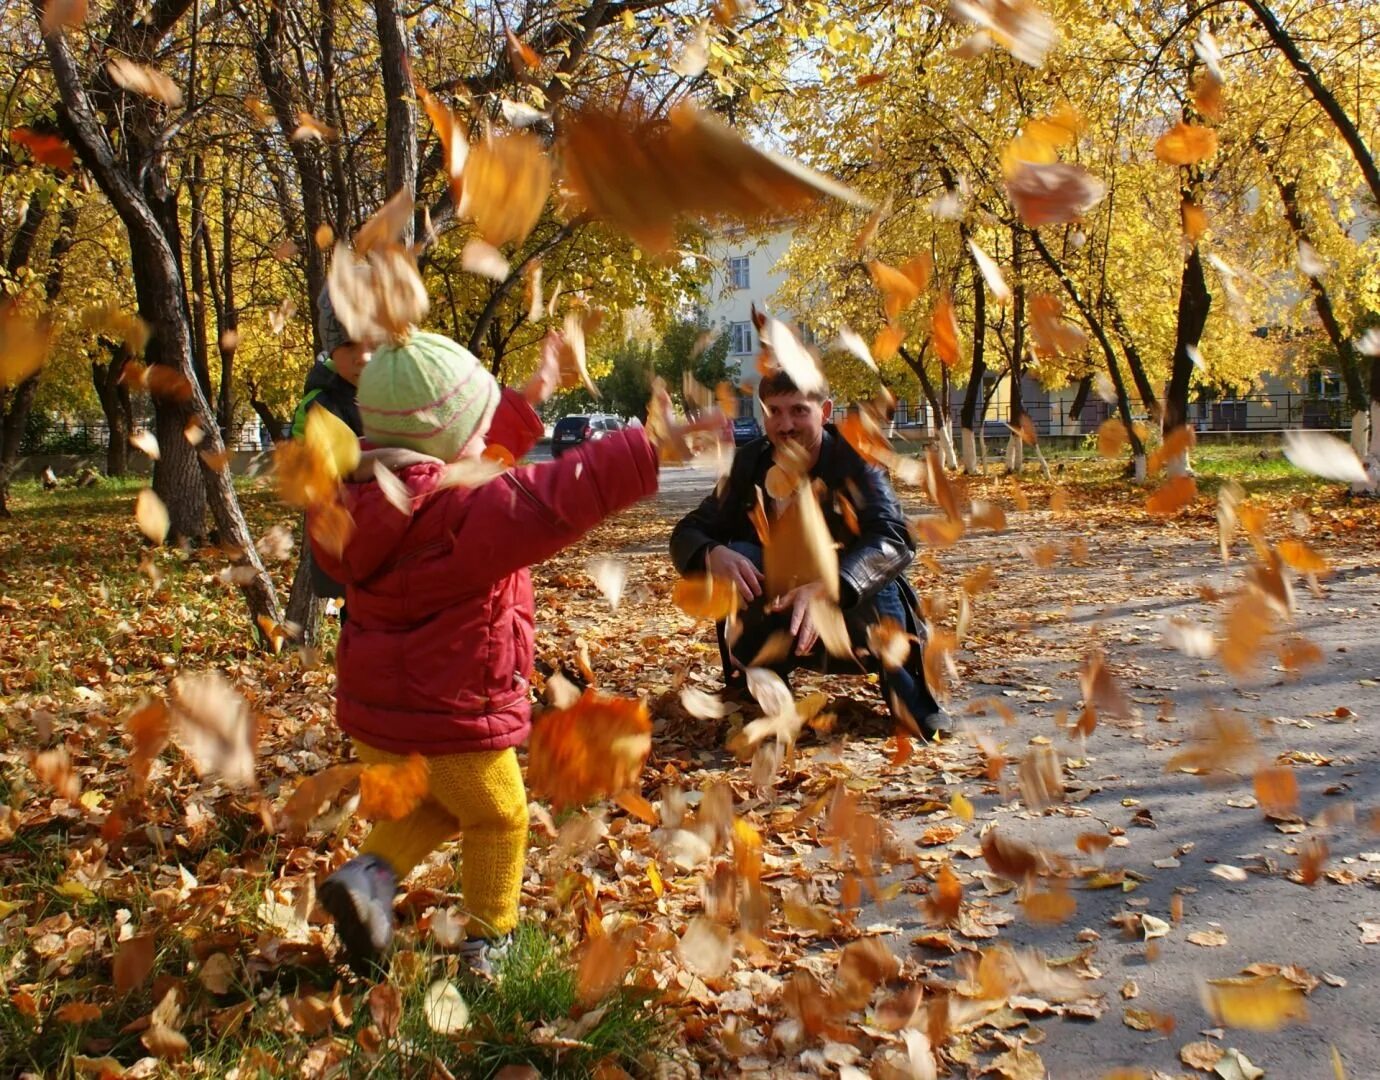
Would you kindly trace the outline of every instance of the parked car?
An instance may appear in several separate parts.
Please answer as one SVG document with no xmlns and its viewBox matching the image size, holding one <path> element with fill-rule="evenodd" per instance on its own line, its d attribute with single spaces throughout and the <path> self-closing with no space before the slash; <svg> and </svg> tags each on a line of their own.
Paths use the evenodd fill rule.
<svg viewBox="0 0 1380 1080">
<path fill-rule="evenodd" d="M 735 417 L 732 422 L 732 432 L 735 445 L 740 446 L 759 438 L 763 433 L 761 427 L 753 416 Z"/>
<path fill-rule="evenodd" d="M 558 420 L 553 430 L 551 447 L 552 457 L 558 457 L 565 451 L 581 444 L 586 441 L 595 441 L 602 438 L 609 432 L 620 430 L 626 426 L 620 418 L 606 414 L 578 414 L 564 416 Z"/>
</svg>

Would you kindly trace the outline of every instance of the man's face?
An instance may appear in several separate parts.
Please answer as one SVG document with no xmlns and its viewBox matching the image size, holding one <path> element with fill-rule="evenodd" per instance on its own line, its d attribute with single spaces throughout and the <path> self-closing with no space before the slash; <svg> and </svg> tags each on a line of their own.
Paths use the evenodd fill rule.
<svg viewBox="0 0 1380 1080">
<path fill-rule="evenodd" d="M 779 446 L 787 440 L 793 441 L 813 457 L 821 444 L 823 428 L 831 414 L 832 402 L 814 400 L 799 392 L 775 395 L 762 400 L 766 433 L 773 446 Z"/>
<path fill-rule="evenodd" d="M 357 385 L 363 369 L 371 356 L 366 346 L 359 343 L 352 342 L 345 345 L 337 346 L 332 352 L 331 358 L 337 373 L 352 385 Z"/>
</svg>

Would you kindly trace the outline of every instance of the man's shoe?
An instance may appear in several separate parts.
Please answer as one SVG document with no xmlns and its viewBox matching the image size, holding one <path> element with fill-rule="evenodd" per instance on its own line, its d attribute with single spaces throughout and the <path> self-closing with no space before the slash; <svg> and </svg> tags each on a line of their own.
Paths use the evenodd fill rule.
<svg viewBox="0 0 1380 1080">
<path fill-rule="evenodd" d="M 331 915 L 352 967 L 361 974 L 370 974 L 381 965 L 382 958 L 391 944 L 394 930 L 393 903 L 397 887 L 397 876 L 387 862 L 378 856 L 364 855 L 351 860 L 326 879 L 318 890 L 318 900 Z"/>
<path fill-rule="evenodd" d="M 921 732 L 925 739 L 932 742 L 937 742 L 952 735 L 954 728 L 953 718 L 949 712 L 941 706 L 937 706 L 935 711 L 926 716 L 920 722 Z"/>
<path fill-rule="evenodd" d="M 468 938 L 460 945 L 459 954 L 462 961 L 474 974 L 489 979 L 494 978 L 494 969 L 507 954 L 512 941 L 512 934 L 489 938 L 478 937 Z"/>
</svg>

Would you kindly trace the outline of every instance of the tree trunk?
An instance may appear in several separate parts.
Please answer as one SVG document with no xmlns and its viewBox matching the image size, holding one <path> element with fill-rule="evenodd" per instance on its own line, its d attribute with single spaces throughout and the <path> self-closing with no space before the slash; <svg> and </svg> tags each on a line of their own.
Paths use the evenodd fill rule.
<svg viewBox="0 0 1380 1080">
<path fill-rule="evenodd" d="M 1313 298 L 1315 310 L 1335 353 L 1346 391 L 1346 400 L 1352 415 L 1352 446 L 1363 457 L 1367 451 L 1366 426 L 1370 402 L 1362 378 L 1358 356 L 1349 336 L 1342 328 L 1335 312 L 1329 291 L 1321 278 L 1307 274 Z M 1267 165 L 1284 207 L 1286 220 L 1297 243 L 1312 243 L 1298 199 L 1297 181 L 1287 181 L 1277 172 L 1277 164 L 1271 160 Z"/>
<path fill-rule="evenodd" d="M 974 430 L 975 417 L 979 418 L 978 405 L 983 398 L 983 378 L 986 371 L 986 364 L 984 360 L 986 320 L 985 284 L 975 258 L 972 262 L 972 275 L 975 295 L 974 302 L 974 321 L 971 371 L 960 415 L 963 450 L 963 469 L 965 473 L 977 473 L 978 467 Z"/>
<path fill-rule="evenodd" d="M 1144 444 L 1136 432 L 1129 397 L 1116 355 L 1102 323 L 1097 317 L 1061 264 L 1053 256 L 1038 234 L 1033 229 L 1028 231 L 1035 250 L 1059 282 L 1092 331 L 1102 350 L 1116 394 L 1119 413 L 1126 430 L 1133 457 L 1133 465 L 1137 482 L 1146 478 L 1146 460 Z"/>
<path fill-rule="evenodd" d="M 406 23 L 393 0 L 374 0 L 380 55 L 380 64 L 386 103 L 386 187 L 389 197 L 401 190 L 415 194 L 418 165 L 417 120 L 416 100 L 409 76 L 406 39 Z M 412 243 L 414 233 L 413 222 L 409 220 L 403 241 L 406 246 Z"/>
<path fill-rule="evenodd" d="M 5 406 L 0 413 L 0 518 L 11 516 L 7 502 L 9 487 L 21 461 L 20 451 L 26 424 L 38 387 L 38 376 L 36 372 L 8 391 L 0 392 L 0 405 Z"/>
<path fill-rule="evenodd" d="M 941 445 L 945 467 L 953 471 L 958 471 L 960 465 L 953 438 L 953 418 L 951 402 L 952 390 L 948 368 L 941 364 L 939 394 L 942 406 L 939 418 Z"/>
<path fill-rule="evenodd" d="M 35 372 L 13 388 L 0 387 L 0 517 L 10 517 L 7 500 L 9 486 L 20 462 L 20 450 L 27 421 L 37 391 L 39 372 Z M 49 202 L 35 191 L 29 198 L 24 215 L 14 236 L 6 261 L 7 274 L 13 279 L 29 264 Z"/>
<path fill-rule="evenodd" d="M 1196 352 L 1209 312 L 1212 298 L 1206 283 L 1199 246 L 1195 244 L 1184 264 L 1177 317 L 1175 346 L 1164 408 L 1163 429 L 1167 433 L 1188 422 L 1188 401 L 1190 382 L 1195 367 L 1192 357 Z M 1185 451 L 1166 463 L 1170 475 L 1182 475 L 1188 471 L 1187 452 Z"/>
<path fill-rule="evenodd" d="M 1371 357 L 1369 388 L 1370 401 L 1369 406 L 1370 428 L 1369 447 L 1366 459 L 1366 465 L 1372 485 L 1371 490 L 1372 494 L 1380 494 L 1380 354 Z"/>
<path fill-rule="evenodd" d="M 1024 463 L 1024 442 L 1022 438 L 1023 396 L 1025 333 L 1025 291 L 1022 267 L 1022 249 L 1020 229 L 1013 229 L 1012 234 L 1012 346 L 1010 360 L 1010 424 L 1014 431 L 1008 445 L 1007 466 L 1012 473 L 1020 473 Z"/>
<path fill-rule="evenodd" d="M 109 359 L 104 363 L 93 360 L 91 364 L 92 382 L 107 425 L 106 476 L 121 477 L 128 473 L 129 439 L 133 430 L 132 404 L 128 387 L 123 377 L 125 367 L 131 358 L 125 345 L 103 337 L 98 340 L 98 345 L 109 353 Z"/>
<path fill-rule="evenodd" d="M 273 585 L 260 560 L 227 471 L 217 470 L 199 459 L 183 434 L 186 419 L 194 416 L 204 431 L 203 450 L 216 455 L 225 448 L 193 366 L 192 337 L 177 251 L 178 238 L 164 233 L 163 223 L 137 178 L 146 171 L 147 162 L 119 160 L 105 133 L 64 35 L 47 35 L 43 41 L 59 96 L 68 139 L 117 213 L 129 237 L 135 284 L 142 314 L 150 324 L 155 358 L 182 376 L 188 387 L 185 403 L 165 403 L 158 416 L 158 434 L 162 452 L 164 490 L 175 498 L 167 507 L 175 525 L 184 529 L 192 515 L 188 507 L 199 509 L 206 504 L 201 492 L 207 494 L 222 544 L 236 552 L 233 561 L 254 571 L 241 589 L 252 617 L 281 621 Z M 131 150 L 122 144 L 122 154 Z"/>
<path fill-rule="evenodd" d="M 312 573 L 313 557 L 304 522 L 301 551 L 291 588 L 286 614 L 286 625 L 304 646 L 315 647 L 319 642 L 326 601 L 316 595 Z"/>
<path fill-rule="evenodd" d="M 1080 379 L 1068 412 L 1068 419 L 1074 421 L 1078 420 L 1090 394 L 1094 374 L 1090 373 L 1085 375 Z"/>
<path fill-rule="evenodd" d="M 1322 82 L 1314 68 L 1302 54 L 1294 40 L 1282 27 L 1271 10 L 1260 0 L 1245 0 L 1246 4 L 1259 20 L 1273 43 L 1299 74 L 1314 99 L 1327 115 L 1351 151 L 1377 205 L 1380 206 L 1380 171 L 1356 126 L 1331 92 Z"/>
</svg>

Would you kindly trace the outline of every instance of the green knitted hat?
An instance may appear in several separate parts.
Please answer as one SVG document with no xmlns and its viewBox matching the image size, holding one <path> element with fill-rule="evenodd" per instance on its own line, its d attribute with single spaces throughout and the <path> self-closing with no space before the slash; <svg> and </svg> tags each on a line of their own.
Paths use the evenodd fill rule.
<svg viewBox="0 0 1380 1080">
<path fill-rule="evenodd" d="M 456 460 L 473 440 L 487 432 L 501 393 L 496 381 L 471 353 L 446 337 L 428 332 L 413 332 L 405 342 L 387 344 L 374 351 L 358 382 L 358 402 L 365 438 L 376 446 L 409 448 L 450 462 Z"/>
</svg>

